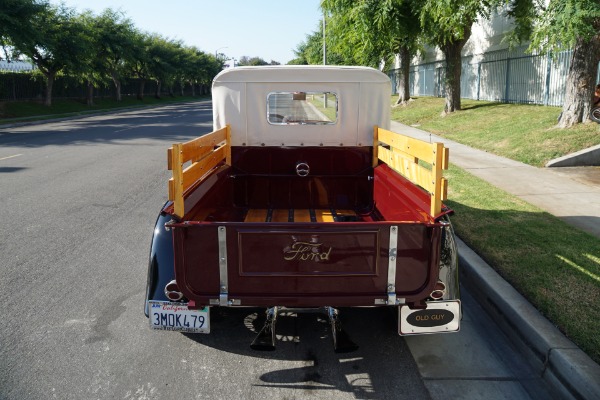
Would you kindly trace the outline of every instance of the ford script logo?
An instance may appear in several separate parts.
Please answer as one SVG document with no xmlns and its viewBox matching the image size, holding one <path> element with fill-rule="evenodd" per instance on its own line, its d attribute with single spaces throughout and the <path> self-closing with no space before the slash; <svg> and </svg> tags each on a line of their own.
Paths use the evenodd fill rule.
<svg viewBox="0 0 600 400">
<path fill-rule="evenodd" d="M 286 247 L 284 250 L 284 260 L 289 261 L 299 260 L 302 261 L 314 261 L 316 262 L 329 260 L 332 249 L 332 247 L 326 248 L 320 243 L 306 242 L 299 241 L 292 244 L 291 247 Z"/>
<path fill-rule="evenodd" d="M 445 325 L 449 323 L 454 319 L 454 315 L 451 311 L 447 310 L 437 309 L 426 309 L 420 310 L 410 314 L 407 318 L 407 322 L 412 325 L 418 327 L 433 327 Z"/>
</svg>

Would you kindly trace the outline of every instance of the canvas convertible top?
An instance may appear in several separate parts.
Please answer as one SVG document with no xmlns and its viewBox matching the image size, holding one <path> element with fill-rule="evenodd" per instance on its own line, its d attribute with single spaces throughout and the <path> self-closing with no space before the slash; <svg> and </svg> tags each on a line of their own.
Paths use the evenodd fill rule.
<svg viewBox="0 0 600 400">
<path fill-rule="evenodd" d="M 390 79 L 379 70 L 363 67 L 315 66 L 262 66 L 258 67 L 238 67 L 225 70 L 215 77 L 212 90 L 213 102 L 213 123 L 215 131 L 229 124 L 231 128 L 231 145 L 239 146 L 371 146 L 373 142 L 373 125 L 389 129 L 391 85 Z M 288 115 L 280 115 L 273 112 L 273 104 L 282 104 L 282 97 L 297 100 L 304 99 L 307 93 L 316 95 L 326 93 L 336 107 L 326 121 L 314 124 L 288 119 Z M 275 114 L 281 119 L 273 119 Z"/>
</svg>

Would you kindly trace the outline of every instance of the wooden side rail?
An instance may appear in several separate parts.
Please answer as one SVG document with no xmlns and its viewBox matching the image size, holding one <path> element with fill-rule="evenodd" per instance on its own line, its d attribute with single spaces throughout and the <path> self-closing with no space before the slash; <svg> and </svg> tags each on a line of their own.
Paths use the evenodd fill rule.
<svg viewBox="0 0 600 400">
<path fill-rule="evenodd" d="M 225 159 L 227 164 L 231 166 L 230 125 L 223 128 L 187 142 L 174 144 L 168 151 L 168 169 L 173 171 L 173 176 L 169 181 L 169 200 L 173 201 L 175 215 L 181 218 L 185 215 L 185 207 L 184 196 L 187 190 L 203 179 L 207 174 Z M 190 165 L 184 168 L 184 164 L 191 162 Z"/>
<path fill-rule="evenodd" d="M 442 175 L 442 170 L 448 169 L 449 150 L 441 143 L 429 143 L 374 126 L 373 167 L 376 167 L 380 160 L 411 181 L 424 189 L 431 195 L 431 203 L 430 214 L 433 218 L 440 213 L 442 203 L 447 197 L 447 181 Z M 429 168 L 419 163 L 420 160 L 428 164 Z"/>
</svg>

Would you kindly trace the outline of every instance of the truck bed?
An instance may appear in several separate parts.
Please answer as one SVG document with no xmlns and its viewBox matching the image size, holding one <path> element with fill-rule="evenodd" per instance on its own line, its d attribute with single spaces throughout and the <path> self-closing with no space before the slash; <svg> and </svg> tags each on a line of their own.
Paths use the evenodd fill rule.
<svg viewBox="0 0 600 400">
<path fill-rule="evenodd" d="M 377 149 L 383 153 L 390 150 L 380 147 L 231 147 L 226 159 L 217 159 L 200 179 L 182 190 L 179 215 L 177 209 L 177 199 L 163 211 L 174 218 L 167 226 L 173 231 L 175 275 L 181 291 L 188 300 L 190 308 L 217 305 L 318 307 L 323 306 L 369 306 L 400 303 L 418 307 L 423 304 L 437 283 L 443 225 L 431 211 L 432 195 L 384 163 L 374 164 Z M 310 166 L 310 172 L 304 176 L 297 173 L 297 165 Z M 394 154 L 386 156 L 393 166 Z M 212 145 L 217 153 L 222 145 Z"/>
</svg>

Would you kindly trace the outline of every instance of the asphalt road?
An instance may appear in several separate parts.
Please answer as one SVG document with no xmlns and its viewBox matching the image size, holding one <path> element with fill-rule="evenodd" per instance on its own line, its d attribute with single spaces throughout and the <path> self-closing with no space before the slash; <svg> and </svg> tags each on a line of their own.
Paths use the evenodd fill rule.
<svg viewBox="0 0 600 400">
<path fill-rule="evenodd" d="M 395 317 L 389 309 L 344 309 L 341 320 L 361 349 L 351 354 L 334 354 L 327 323 L 315 315 L 281 316 L 276 328 L 280 339 L 276 352 L 254 352 L 249 347 L 262 317 L 262 309 L 229 309 L 213 314 L 211 335 L 188 335 L 150 330 L 143 309 L 148 252 L 155 219 L 167 196 L 166 149 L 175 142 L 188 140 L 213 129 L 210 102 L 171 106 L 0 130 L 0 283 L 0 399 L 239 399 L 332 399 L 527 398 L 540 384 L 476 305 L 466 297 L 462 332 L 405 340 L 397 335 Z"/>
</svg>

